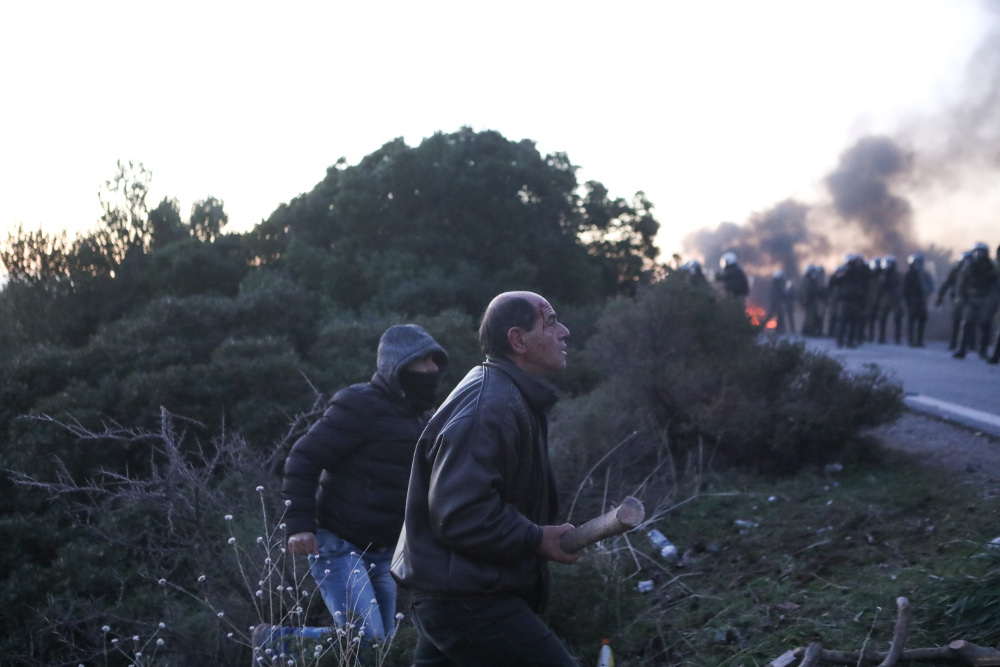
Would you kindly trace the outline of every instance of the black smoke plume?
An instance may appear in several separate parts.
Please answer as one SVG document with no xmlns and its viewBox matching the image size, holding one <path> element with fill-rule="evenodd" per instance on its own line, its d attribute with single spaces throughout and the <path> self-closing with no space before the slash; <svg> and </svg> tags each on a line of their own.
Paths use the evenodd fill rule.
<svg viewBox="0 0 1000 667">
<path fill-rule="evenodd" d="M 841 261 L 844 253 L 859 252 L 867 257 L 892 254 L 901 259 L 917 249 L 936 260 L 939 272 L 946 270 L 953 250 L 934 246 L 920 247 L 913 226 L 914 210 L 909 198 L 919 202 L 926 196 L 948 197 L 966 188 L 994 189 L 1000 165 L 1000 0 L 982 0 L 988 24 L 984 38 L 971 57 L 957 97 L 939 113 L 910 118 L 891 136 L 864 136 L 843 152 L 836 168 L 822 180 L 830 196 L 829 202 L 801 203 L 786 199 L 769 210 L 751 215 L 743 225 L 727 222 L 695 232 L 683 239 L 684 252 L 713 265 L 724 252 L 735 251 L 742 266 L 759 275 L 781 267 L 790 278 L 800 274 L 799 267 L 806 262 L 830 266 Z"/>
<path fill-rule="evenodd" d="M 910 175 L 913 162 L 913 154 L 903 150 L 890 137 L 864 137 L 842 154 L 837 168 L 825 178 L 825 183 L 832 197 L 834 209 L 844 221 L 857 223 L 868 247 L 858 248 L 867 254 L 904 256 L 917 247 L 912 228 L 912 208 L 908 201 L 890 190 L 893 185 Z"/>
<path fill-rule="evenodd" d="M 809 206 L 790 199 L 779 203 L 767 211 L 753 214 L 745 225 L 740 225 L 730 222 L 721 223 L 716 229 L 702 229 L 688 236 L 684 242 L 685 248 L 703 256 L 707 265 L 714 266 L 724 252 L 735 252 L 741 265 L 760 270 L 782 269 L 788 277 L 798 277 L 801 258 L 814 253 L 827 254 L 829 248 L 825 238 L 810 228 L 808 218 Z"/>
</svg>

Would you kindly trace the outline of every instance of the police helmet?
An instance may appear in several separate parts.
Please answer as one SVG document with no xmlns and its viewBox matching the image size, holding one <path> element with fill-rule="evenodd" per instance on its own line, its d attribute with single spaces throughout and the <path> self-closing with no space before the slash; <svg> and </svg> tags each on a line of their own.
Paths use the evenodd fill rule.
<svg viewBox="0 0 1000 667">
<path fill-rule="evenodd" d="M 720 261 L 720 268 L 725 268 L 730 265 L 734 265 L 737 263 L 737 259 L 735 253 L 731 252 L 726 252 L 721 256 Z"/>
</svg>

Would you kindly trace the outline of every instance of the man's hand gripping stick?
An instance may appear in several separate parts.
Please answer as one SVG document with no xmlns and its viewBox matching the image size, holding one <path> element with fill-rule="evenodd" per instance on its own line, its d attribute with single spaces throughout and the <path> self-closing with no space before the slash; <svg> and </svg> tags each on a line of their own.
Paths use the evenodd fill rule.
<svg viewBox="0 0 1000 667">
<path fill-rule="evenodd" d="M 587 546 L 606 538 L 622 534 L 638 526 L 644 519 L 645 513 L 643 504 L 636 498 L 630 496 L 625 498 L 619 507 L 589 521 L 563 534 L 560 539 L 560 546 L 566 553 L 575 554 Z"/>
</svg>

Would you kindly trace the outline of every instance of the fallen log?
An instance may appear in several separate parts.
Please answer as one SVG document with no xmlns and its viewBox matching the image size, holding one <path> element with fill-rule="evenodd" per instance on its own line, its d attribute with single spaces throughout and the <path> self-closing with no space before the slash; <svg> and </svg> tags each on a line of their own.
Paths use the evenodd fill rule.
<svg viewBox="0 0 1000 667">
<path fill-rule="evenodd" d="M 904 597 L 898 597 L 897 602 L 897 619 L 889 652 L 878 652 L 865 649 L 851 652 L 826 650 L 816 643 L 788 651 L 769 663 L 768 667 L 785 667 L 802 658 L 797 667 L 812 667 L 823 664 L 851 665 L 858 667 L 865 665 L 877 665 L 881 667 L 894 667 L 901 662 L 945 663 L 968 665 L 976 667 L 1000 667 L 1000 651 L 980 646 L 964 640 L 951 641 L 947 646 L 915 649 L 904 649 L 911 616 L 909 601 Z"/>
<path fill-rule="evenodd" d="M 1000 667 L 1000 651 L 980 646 L 964 640 L 956 640 L 946 646 L 903 650 L 899 657 L 899 662 L 917 662 L 970 665 L 976 667 Z M 848 652 L 821 649 L 816 664 L 859 665 L 875 665 L 883 661 L 889 656 L 889 652 L 863 651 Z M 787 652 L 773 662 L 775 667 L 779 664 L 787 665 Z M 800 647 L 793 652 L 795 658 L 803 657 L 808 650 Z M 798 667 L 803 667 L 807 664 L 803 661 Z"/>
</svg>

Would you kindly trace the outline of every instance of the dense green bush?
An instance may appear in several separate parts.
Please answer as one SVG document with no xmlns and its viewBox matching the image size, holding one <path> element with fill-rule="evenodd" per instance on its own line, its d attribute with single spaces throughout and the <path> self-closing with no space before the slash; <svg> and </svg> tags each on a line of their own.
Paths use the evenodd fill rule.
<svg viewBox="0 0 1000 667">
<path fill-rule="evenodd" d="M 592 393 L 564 402 L 557 414 L 559 424 L 554 429 L 564 489 L 579 483 L 612 446 L 621 445 L 613 466 L 601 463 L 613 490 L 627 490 L 627 482 L 651 484 L 650 471 L 659 472 L 669 487 L 688 470 L 704 469 L 711 465 L 739 465 L 763 472 L 790 472 L 806 466 L 851 460 L 861 454 L 859 435 L 862 429 L 895 420 L 902 411 L 902 390 L 874 368 L 860 374 L 847 373 L 834 359 L 807 351 L 802 343 L 766 339 L 747 317 L 738 301 L 719 297 L 707 287 L 692 286 L 675 274 L 642 290 L 633 298 L 620 298 L 610 303 L 597 324 L 597 333 L 588 341 L 587 354 L 602 371 L 602 380 Z"/>
</svg>

